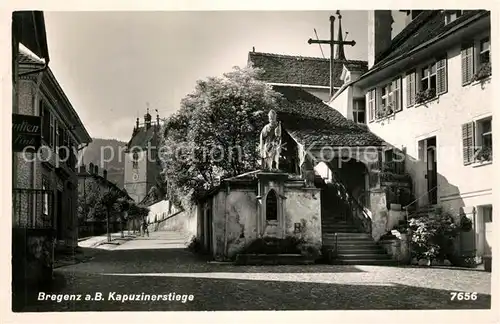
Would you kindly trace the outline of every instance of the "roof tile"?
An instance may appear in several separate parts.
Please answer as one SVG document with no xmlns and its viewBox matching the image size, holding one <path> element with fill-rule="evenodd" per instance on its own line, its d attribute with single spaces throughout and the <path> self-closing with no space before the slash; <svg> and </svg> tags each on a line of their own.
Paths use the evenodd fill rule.
<svg viewBox="0 0 500 324">
<path fill-rule="evenodd" d="M 445 12 L 442 10 L 426 10 L 421 13 L 409 24 L 392 40 L 390 48 L 380 56 L 372 69 L 375 69 L 384 65 L 388 62 L 411 51 L 420 45 L 431 40 L 436 37 L 446 32 L 458 24 L 480 13 L 485 14 L 489 12 L 485 10 L 468 10 L 464 11 L 463 15 L 458 18 L 449 24 L 445 24 Z"/>
<path fill-rule="evenodd" d="M 282 94 L 284 99 L 277 110 L 278 118 L 282 123 L 284 128 L 296 139 L 302 144 L 308 146 L 314 144 L 324 146 L 379 146 L 383 145 L 383 140 L 371 132 L 365 127 L 347 119 L 341 113 L 327 105 L 322 101 L 301 88 L 281 87 L 274 86 L 274 90 Z"/>
<path fill-rule="evenodd" d="M 255 52 L 249 52 L 249 61 L 254 67 L 262 69 L 263 73 L 260 78 L 268 83 L 298 84 L 316 86 L 330 86 L 330 60 L 317 57 L 307 57 L 267 53 Z M 367 65 L 367 61 L 347 60 L 334 60 L 334 87 L 341 87 L 343 82 L 340 78 L 344 64 L 348 64 L 351 69 L 366 69 Z"/>
</svg>

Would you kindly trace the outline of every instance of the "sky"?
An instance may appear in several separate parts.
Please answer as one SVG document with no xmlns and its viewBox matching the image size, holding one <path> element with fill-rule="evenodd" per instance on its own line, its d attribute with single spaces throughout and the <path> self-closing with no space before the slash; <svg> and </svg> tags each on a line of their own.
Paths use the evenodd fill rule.
<svg viewBox="0 0 500 324">
<path fill-rule="evenodd" d="M 162 118 L 167 117 L 178 109 L 182 98 L 194 90 L 196 81 L 211 76 L 219 76 L 237 66 L 246 66 L 248 54 L 254 48 L 259 52 L 322 57 L 319 45 L 306 43 L 309 38 L 315 38 L 314 28 L 321 39 L 329 39 L 329 18 L 335 11 L 262 11 L 148 12 L 44 12 L 51 69 L 91 136 L 129 141 L 137 116 L 143 120 L 148 102 L 154 119 L 156 108 Z M 342 11 L 342 26 L 344 33 L 348 32 L 347 40 L 355 40 L 357 45 L 345 47 L 347 59 L 367 60 L 367 11 Z M 404 25 L 404 14 L 394 11 L 393 35 L 400 31 Z M 329 58 L 329 48 L 323 44 L 324 55 Z M 336 23 L 335 35 L 338 27 Z"/>
</svg>

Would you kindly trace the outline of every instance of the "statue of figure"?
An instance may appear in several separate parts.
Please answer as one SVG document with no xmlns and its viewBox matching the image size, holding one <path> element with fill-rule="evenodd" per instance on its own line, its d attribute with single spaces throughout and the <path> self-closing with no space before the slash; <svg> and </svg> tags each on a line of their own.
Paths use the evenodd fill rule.
<svg viewBox="0 0 500 324">
<path fill-rule="evenodd" d="M 263 169 L 268 170 L 273 170 L 273 166 L 273 162 L 275 162 L 275 167 L 274 169 L 279 170 L 279 161 L 281 150 L 281 123 L 277 121 L 277 116 L 275 110 L 270 110 L 268 115 L 269 119 L 269 123 L 265 125 L 261 132 L 260 137 L 260 153 L 262 161 L 262 165 Z"/>
</svg>

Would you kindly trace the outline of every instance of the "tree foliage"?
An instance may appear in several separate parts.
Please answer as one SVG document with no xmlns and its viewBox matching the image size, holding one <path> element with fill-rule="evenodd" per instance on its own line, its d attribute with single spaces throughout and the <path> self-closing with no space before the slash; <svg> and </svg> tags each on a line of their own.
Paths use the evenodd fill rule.
<svg viewBox="0 0 500 324">
<path fill-rule="evenodd" d="M 168 119 L 164 126 L 164 135 L 160 149 L 160 157 L 163 163 L 163 176 L 168 185 L 167 194 L 172 201 L 185 207 L 199 194 L 217 185 L 221 179 L 254 170 L 258 167 L 258 145 L 259 133 L 267 121 L 267 112 L 271 109 L 276 108 L 281 96 L 264 82 L 256 80 L 261 71 L 250 67 L 244 68 L 235 67 L 232 71 L 225 74 L 221 77 L 213 77 L 197 82 L 194 92 L 186 96 L 181 102 L 180 110 Z"/>
</svg>

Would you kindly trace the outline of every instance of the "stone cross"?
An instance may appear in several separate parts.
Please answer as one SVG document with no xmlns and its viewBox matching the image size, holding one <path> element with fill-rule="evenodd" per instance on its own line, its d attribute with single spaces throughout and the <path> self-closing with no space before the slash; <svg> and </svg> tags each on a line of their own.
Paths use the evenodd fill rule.
<svg viewBox="0 0 500 324">
<path fill-rule="evenodd" d="M 334 79 L 333 81 L 334 75 L 334 46 L 335 44 L 339 45 L 339 52 L 343 53 L 343 45 L 349 45 L 353 46 L 357 43 L 354 41 L 343 41 L 340 35 L 338 40 L 334 40 L 334 25 L 335 17 L 330 15 L 330 40 L 317 40 L 309 39 L 308 42 L 310 44 L 330 44 L 330 96 L 333 96 L 334 92 Z M 336 12 L 339 17 L 339 34 L 341 34 L 341 21 L 342 17 L 339 11 Z M 342 59 L 343 54 L 339 55 L 339 59 Z"/>
</svg>

